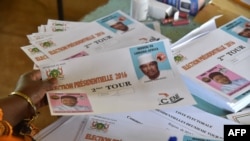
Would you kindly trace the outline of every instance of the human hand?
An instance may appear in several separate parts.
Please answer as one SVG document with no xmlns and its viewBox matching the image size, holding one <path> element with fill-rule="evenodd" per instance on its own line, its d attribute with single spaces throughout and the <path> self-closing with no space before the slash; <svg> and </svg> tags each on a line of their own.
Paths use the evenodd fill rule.
<svg viewBox="0 0 250 141">
<path fill-rule="evenodd" d="M 17 83 L 15 90 L 24 94 L 31 98 L 31 100 L 36 107 L 39 108 L 46 104 L 45 102 L 46 98 L 45 97 L 45 93 L 50 90 L 55 86 L 56 86 L 58 82 L 56 78 L 52 78 L 47 80 L 42 80 L 42 78 L 40 70 L 34 70 L 29 72 L 28 72 L 21 75 Z"/>
</svg>

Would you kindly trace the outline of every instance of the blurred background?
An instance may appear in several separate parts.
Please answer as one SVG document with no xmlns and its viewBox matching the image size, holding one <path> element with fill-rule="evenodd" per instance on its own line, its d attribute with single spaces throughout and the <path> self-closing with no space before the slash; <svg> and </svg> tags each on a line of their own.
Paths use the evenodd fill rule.
<svg viewBox="0 0 250 141">
<path fill-rule="evenodd" d="M 90 0 L 0 0 L 0 62 L 0 96 L 6 96 L 14 90 L 17 81 L 20 75 L 24 73 L 33 69 L 33 63 L 28 57 L 21 49 L 20 47 L 24 46 L 29 45 L 29 43 L 26 35 L 38 32 L 37 27 L 41 25 L 46 24 L 48 19 L 59 19 L 58 14 L 58 8 L 57 2 L 62 1 L 63 5 L 63 14 L 64 20 L 69 21 L 78 21 L 82 19 L 87 15 L 98 8 L 106 4 L 109 0 L 95 0 L 97 1 Z M 58 118 L 57 116 L 51 116 L 49 111 L 48 106 L 44 107 L 39 110 L 41 114 L 34 124 L 41 129 L 45 127 Z"/>
<path fill-rule="evenodd" d="M 58 13 L 57 4 L 58 0 L 0 0 L 0 49 L 1 47 L 0 56 L 0 96 L 8 95 L 13 90 L 20 75 L 33 69 L 33 63 L 19 47 L 29 45 L 26 35 L 37 32 L 37 27 L 43 24 L 46 24 L 48 19 L 54 19 L 58 20 Z M 63 4 L 63 10 L 64 20 L 71 21 L 78 21 L 88 14 L 92 11 L 108 2 L 108 0 L 95 0 L 97 1 L 89 0 L 61 0 Z"/>
</svg>

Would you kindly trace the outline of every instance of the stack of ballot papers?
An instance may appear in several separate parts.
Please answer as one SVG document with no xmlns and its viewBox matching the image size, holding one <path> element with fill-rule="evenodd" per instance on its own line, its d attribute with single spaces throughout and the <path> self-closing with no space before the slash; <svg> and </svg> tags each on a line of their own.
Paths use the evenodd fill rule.
<svg viewBox="0 0 250 141">
<path fill-rule="evenodd" d="M 36 140 L 49 141 L 54 140 L 67 141 L 71 140 L 78 141 L 104 140 L 119 141 L 179 141 L 196 141 L 200 140 L 213 141 L 223 141 L 223 129 L 225 124 L 230 125 L 238 125 L 238 123 L 211 114 L 201 110 L 193 106 L 187 106 L 187 107 L 164 109 L 159 109 L 134 112 L 126 112 L 119 114 L 112 114 L 86 115 L 70 116 L 64 116 L 38 133 L 35 137 Z"/>
<path fill-rule="evenodd" d="M 131 141 L 139 140 L 148 141 L 170 141 L 185 140 L 195 141 L 199 140 L 214 141 L 223 141 L 223 126 L 227 124 L 231 125 L 240 123 L 210 114 L 193 106 L 197 103 L 191 94 L 199 95 L 205 91 L 199 88 L 184 77 L 185 73 L 180 68 L 180 63 L 187 58 L 180 53 L 181 45 L 185 46 L 187 38 L 182 42 L 173 46 L 170 39 L 162 35 L 159 31 L 159 25 L 154 25 L 155 29 L 149 28 L 148 22 L 144 24 L 135 20 L 123 12 L 119 10 L 91 22 L 76 22 L 53 20 L 48 20 L 47 24 L 38 27 L 38 32 L 27 35 L 31 45 L 20 47 L 34 63 L 34 69 L 40 69 L 42 73 L 42 79 L 49 79 L 55 76 L 60 84 L 47 93 L 48 102 L 51 115 L 62 116 L 61 118 L 44 129 L 34 136 L 37 141 L 44 141 L 59 140 L 66 141 L 73 140 L 77 141 L 90 140 Z M 218 106 L 231 111 L 236 111 L 245 107 L 241 104 L 239 109 L 233 110 L 226 108 L 225 103 Z M 194 38 L 193 42 L 200 40 L 202 37 Z M 198 50 L 193 53 L 201 54 L 202 52 Z M 180 56 L 181 61 L 177 61 Z M 151 75 L 156 72 L 157 75 Z"/>
<path fill-rule="evenodd" d="M 135 45 L 156 41 L 163 39 L 170 40 L 158 32 L 135 20 L 130 17 L 121 11 L 117 11 L 95 21 L 86 23 L 87 22 L 67 22 L 63 21 L 49 20 L 47 25 L 39 26 L 39 32 L 28 35 L 27 36 L 31 44 L 20 48 L 24 51 L 36 65 L 41 66 L 39 65 L 47 64 L 53 61 L 59 61 L 73 58 L 79 56 L 94 54 Z"/>
<path fill-rule="evenodd" d="M 52 115 L 72 115 L 95 114 L 121 112 L 126 112 L 151 109 L 183 106 L 197 104 L 182 80 L 177 69 L 170 49 L 171 47 L 170 40 L 158 32 L 135 20 L 121 11 L 115 11 L 115 12 L 89 23 L 85 23 L 69 22 L 50 20 L 47 25 L 39 27 L 40 32 L 28 35 L 31 45 L 22 47 L 22 50 L 33 60 L 36 67 L 41 70 L 43 79 L 48 79 L 52 77 L 58 78 L 59 85 L 47 93 L 50 110 Z M 70 99 L 76 101 L 74 106 L 65 104 L 63 98 Z M 143 74 L 149 71 L 149 76 Z M 122 24 L 128 25 L 126 29 Z M 158 69 L 152 71 L 152 68 Z"/>
<path fill-rule="evenodd" d="M 175 45 L 172 49 L 174 58 L 179 71 L 181 73 L 186 85 L 193 94 L 218 107 L 231 112 L 238 112 L 247 106 L 250 102 L 250 69 L 249 65 L 250 55 L 250 40 L 243 31 L 250 28 L 250 21 L 246 17 L 240 16 L 235 19 L 216 29 L 198 38 Z"/>
</svg>

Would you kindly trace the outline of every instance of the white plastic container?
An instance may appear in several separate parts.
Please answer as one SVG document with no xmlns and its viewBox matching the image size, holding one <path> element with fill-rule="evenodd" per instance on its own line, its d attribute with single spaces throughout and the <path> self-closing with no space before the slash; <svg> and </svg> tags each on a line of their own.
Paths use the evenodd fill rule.
<svg viewBox="0 0 250 141">
<path fill-rule="evenodd" d="M 147 18 L 149 6 L 149 0 L 131 0 L 131 12 L 130 10 L 131 17 L 132 17 L 137 20 L 140 21 L 145 21 Z"/>
</svg>

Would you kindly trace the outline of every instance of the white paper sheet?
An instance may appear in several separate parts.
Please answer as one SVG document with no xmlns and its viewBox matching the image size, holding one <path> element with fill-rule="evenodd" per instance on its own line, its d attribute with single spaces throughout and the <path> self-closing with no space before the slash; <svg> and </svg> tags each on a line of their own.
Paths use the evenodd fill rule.
<svg viewBox="0 0 250 141">
<path fill-rule="evenodd" d="M 205 96 L 206 97 L 218 97 L 220 100 L 220 96 L 228 100 L 225 102 L 235 102 L 241 99 L 240 96 L 248 97 L 245 101 L 236 107 L 230 107 L 235 110 L 230 110 L 230 108 L 220 107 L 232 111 L 238 111 L 249 103 L 249 95 L 247 94 L 250 89 L 250 80 L 249 69 L 248 65 L 250 54 L 250 47 L 247 42 L 247 38 L 241 37 L 234 32 L 234 28 L 244 25 L 244 23 L 249 22 L 249 19 L 242 17 L 238 17 L 238 18 L 213 31 L 210 32 L 204 36 L 203 36 L 185 44 L 174 46 L 176 47 L 172 48 L 176 63 L 178 68 L 183 76 L 186 83 L 193 90 L 202 90 L 196 94 L 197 96 L 202 95 L 203 99 L 206 100 Z M 231 90 L 232 85 L 227 84 L 225 85 L 218 83 L 210 78 L 209 73 L 217 71 L 229 77 L 235 86 L 238 85 L 235 89 Z M 209 100 L 207 101 L 213 104 L 213 101 Z M 243 82 L 240 86 L 239 81 Z M 236 80 L 238 84 L 234 84 Z M 222 37 L 220 38 L 214 38 L 216 37 Z M 214 105 L 218 105 L 215 102 Z"/>
<path fill-rule="evenodd" d="M 48 95 L 51 110 L 53 115 L 60 114 L 91 114 L 115 112 L 121 112 L 137 110 L 161 108 L 166 107 L 171 107 L 189 105 L 195 104 L 194 99 L 185 86 L 174 64 L 172 55 L 169 47 L 170 45 L 169 40 L 163 40 L 110 51 L 88 56 L 75 58 L 41 66 L 42 77 L 45 79 L 52 77 L 58 77 L 59 85 L 55 88 L 54 92 L 49 92 Z M 82 97 L 82 106 L 84 105 L 89 109 L 85 111 L 73 112 L 70 111 L 66 112 L 53 112 L 52 106 L 53 107 L 60 105 L 60 97 L 67 94 L 68 95 L 78 95 L 78 102 Z M 158 65 L 160 72 L 160 76 L 152 80 L 146 77 L 140 70 L 138 57 L 144 54 L 151 54 Z M 141 80 L 145 78 L 148 80 Z"/>
<path fill-rule="evenodd" d="M 105 51 L 121 48 L 133 45 L 155 41 L 162 39 L 166 39 L 168 38 L 159 33 L 147 27 L 143 24 L 133 19 L 124 13 L 120 11 L 116 11 L 111 14 L 101 18 L 89 23 L 78 26 L 60 34 L 37 40 L 32 40 L 31 44 L 36 47 L 43 52 L 50 58 L 55 61 L 63 60 L 69 57 L 82 51 L 85 51 L 85 53 L 90 54 L 99 53 Z M 123 23 L 128 26 L 128 31 L 122 31 L 111 27 L 110 23 L 114 21 Z"/>
</svg>

